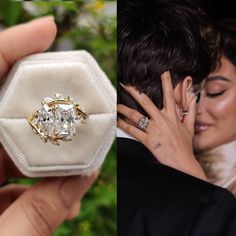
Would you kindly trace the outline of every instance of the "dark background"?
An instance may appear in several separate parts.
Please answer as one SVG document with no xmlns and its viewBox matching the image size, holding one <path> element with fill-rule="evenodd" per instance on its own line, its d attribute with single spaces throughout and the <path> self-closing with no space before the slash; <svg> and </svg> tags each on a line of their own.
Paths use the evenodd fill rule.
<svg viewBox="0 0 236 236">
<path fill-rule="evenodd" d="M 202 1 L 198 1 L 201 6 L 203 6 L 203 7 L 208 14 L 212 16 L 213 19 L 218 20 L 222 19 L 223 18 L 235 18 L 236 20 L 236 9 L 235 4 L 236 6 L 236 1 L 218 0 L 200 0 Z M 195 2 L 197 1 L 192 1 Z"/>
</svg>

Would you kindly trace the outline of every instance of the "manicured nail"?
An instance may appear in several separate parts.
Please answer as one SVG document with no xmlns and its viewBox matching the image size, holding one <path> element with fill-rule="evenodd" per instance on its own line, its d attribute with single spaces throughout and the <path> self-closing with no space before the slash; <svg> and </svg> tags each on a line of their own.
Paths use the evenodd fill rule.
<svg viewBox="0 0 236 236">
<path fill-rule="evenodd" d="M 169 73 L 169 71 L 165 71 L 162 75 L 162 78 L 165 79 L 170 78 Z"/>
<path fill-rule="evenodd" d="M 126 88 L 126 86 L 122 83 L 120 81 L 120 85 L 124 88 Z"/>
</svg>

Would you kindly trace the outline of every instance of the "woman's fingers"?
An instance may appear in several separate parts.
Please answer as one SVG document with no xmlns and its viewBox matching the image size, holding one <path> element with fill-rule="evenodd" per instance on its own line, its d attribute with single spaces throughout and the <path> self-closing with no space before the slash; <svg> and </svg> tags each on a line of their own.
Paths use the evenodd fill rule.
<svg viewBox="0 0 236 236">
<path fill-rule="evenodd" d="M 121 119 L 118 119 L 117 126 L 123 130 L 127 133 L 129 134 L 140 141 L 141 143 L 144 139 L 144 137 L 145 133 L 141 130 L 137 128 L 133 125 L 132 124 L 128 124 L 128 123 Z"/>
<path fill-rule="evenodd" d="M 121 114 L 137 125 L 138 125 L 140 118 L 144 116 L 143 115 L 137 111 L 126 106 L 121 104 L 118 104 L 117 108 L 117 112 Z"/>
<path fill-rule="evenodd" d="M 148 96 L 146 94 L 142 93 L 141 94 L 131 86 L 126 86 L 122 84 L 120 85 L 132 96 L 147 113 L 151 118 L 156 119 L 161 115 L 160 111 L 158 109 Z M 171 76 L 169 71 L 165 71 L 161 76 L 163 95 L 163 101 L 164 107 L 166 111 L 171 111 L 171 113 L 175 112 L 175 104 L 174 91 L 172 83 Z"/>
<path fill-rule="evenodd" d="M 147 95 L 143 93 L 140 94 L 136 89 L 130 86 L 128 86 L 121 84 L 122 87 L 136 100 L 139 104 L 147 113 L 151 118 L 154 118 L 160 115 L 160 111 L 158 109 L 155 105 Z"/>
<path fill-rule="evenodd" d="M 161 76 L 162 87 L 163 95 L 163 100 L 164 108 L 166 111 L 170 111 L 175 112 L 175 106 L 174 91 L 172 83 L 171 76 L 169 71 L 165 71 Z"/>
<path fill-rule="evenodd" d="M 1 198 L 0 205 L 0 214 L 2 214 L 17 198 L 24 192 L 28 189 L 29 189 L 29 186 L 21 185 L 11 184 L 0 188 L 0 200 Z"/>
<path fill-rule="evenodd" d="M 193 138 L 194 132 L 194 126 L 196 114 L 196 96 L 193 96 L 191 100 L 190 101 L 189 108 L 189 112 L 188 114 L 184 116 L 183 123 L 183 125 L 184 123 L 187 129 L 188 129 L 192 136 Z"/>
</svg>

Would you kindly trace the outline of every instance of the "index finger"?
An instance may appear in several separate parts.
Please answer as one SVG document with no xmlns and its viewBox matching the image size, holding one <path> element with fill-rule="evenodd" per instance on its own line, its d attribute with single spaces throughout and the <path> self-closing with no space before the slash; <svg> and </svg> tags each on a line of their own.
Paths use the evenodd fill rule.
<svg viewBox="0 0 236 236">
<path fill-rule="evenodd" d="M 9 68 L 14 62 L 27 55 L 44 51 L 49 48 L 53 41 L 56 35 L 56 30 L 57 32 L 56 26 L 54 22 L 54 18 L 50 16 L 51 17 L 43 17 L 25 24 L 18 25 L 5 30 L 0 33 L 0 79 L 5 75 Z"/>
<path fill-rule="evenodd" d="M 121 84 L 122 87 L 135 99 L 142 108 L 146 111 L 149 116 L 149 117 L 154 119 L 158 117 L 160 115 L 160 111 L 158 109 L 152 101 L 146 94 L 142 93 L 141 94 L 134 88 L 130 86 L 128 86 Z"/>
</svg>

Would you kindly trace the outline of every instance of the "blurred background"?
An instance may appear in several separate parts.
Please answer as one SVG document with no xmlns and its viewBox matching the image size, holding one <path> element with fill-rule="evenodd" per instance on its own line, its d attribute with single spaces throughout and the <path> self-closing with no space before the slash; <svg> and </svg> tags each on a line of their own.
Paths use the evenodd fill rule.
<svg viewBox="0 0 236 236">
<path fill-rule="evenodd" d="M 41 16 L 54 15 L 58 29 L 58 34 L 56 39 L 49 51 L 57 51 L 86 49 L 93 55 L 112 82 L 116 87 L 116 1 L 88 0 L 82 1 L 0 1 L 0 30 L 18 24 L 32 20 Z M 58 228 L 54 234 L 56 236 L 116 236 L 116 162 L 115 158 L 116 152 L 116 145 L 114 143 L 103 165 L 99 179 L 86 195 L 82 203 L 80 214 L 76 219 L 66 222 Z M 35 183 L 38 179 L 13 179 L 8 182 L 30 184 Z"/>
</svg>

